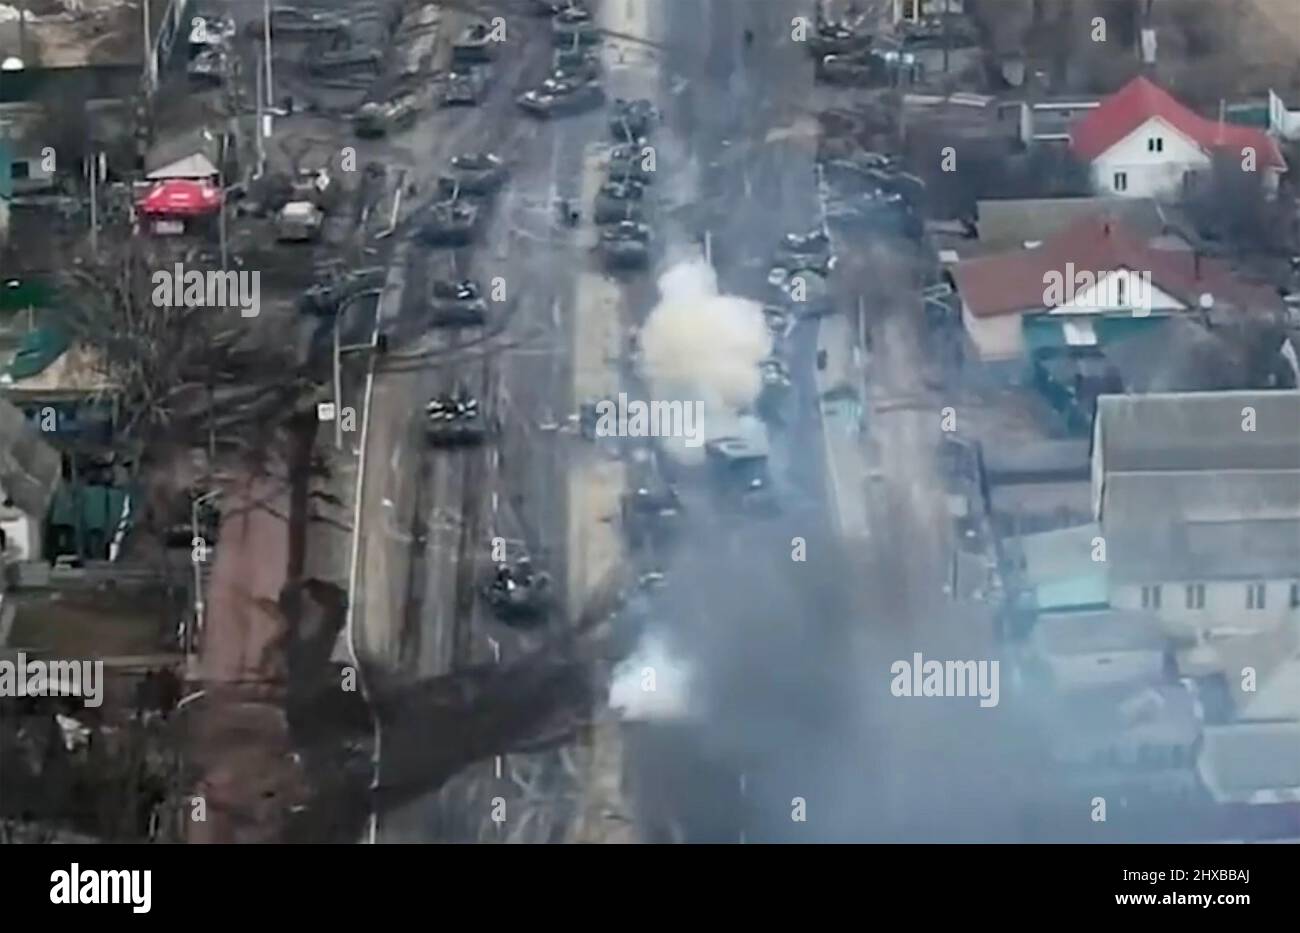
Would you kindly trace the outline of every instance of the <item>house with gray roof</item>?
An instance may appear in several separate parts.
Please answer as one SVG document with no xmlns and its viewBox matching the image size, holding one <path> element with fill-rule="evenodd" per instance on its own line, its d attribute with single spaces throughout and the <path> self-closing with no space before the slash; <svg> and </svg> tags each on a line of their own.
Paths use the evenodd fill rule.
<svg viewBox="0 0 1300 933">
<path fill-rule="evenodd" d="M 1091 486 L 1094 517 L 1100 522 L 1107 549 L 1110 604 L 1113 608 L 1150 611 L 1198 636 L 1267 629 L 1300 618 L 1300 391 L 1232 391 L 1100 397 L 1094 425 Z"/>
</svg>

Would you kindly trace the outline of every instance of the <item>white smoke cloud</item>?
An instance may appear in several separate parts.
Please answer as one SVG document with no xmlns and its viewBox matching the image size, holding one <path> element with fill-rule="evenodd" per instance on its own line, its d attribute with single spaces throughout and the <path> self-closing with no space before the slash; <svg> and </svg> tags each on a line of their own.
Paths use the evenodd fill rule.
<svg viewBox="0 0 1300 933">
<path fill-rule="evenodd" d="M 702 401 L 705 407 L 705 439 L 735 434 L 739 412 L 755 403 L 762 385 L 757 364 L 771 352 L 772 339 L 764 321 L 761 305 L 748 299 L 719 294 L 715 271 L 705 262 L 697 260 L 675 264 L 658 281 L 660 300 L 650 313 L 641 334 L 641 371 L 656 399 Z M 666 446 L 673 455 L 686 460 L 700 458 L 701 450 L 674 444 Z"/>
<path fill-rule="evenodd" d="M 635 652 L 613 668 L 607 705 L 624 719 L 644 721 L 682 719 L 690 714 L 692 669 L 686 662 L 672 655 L 661 636 L 646 633 L 641 639 Z"/>
</svg>

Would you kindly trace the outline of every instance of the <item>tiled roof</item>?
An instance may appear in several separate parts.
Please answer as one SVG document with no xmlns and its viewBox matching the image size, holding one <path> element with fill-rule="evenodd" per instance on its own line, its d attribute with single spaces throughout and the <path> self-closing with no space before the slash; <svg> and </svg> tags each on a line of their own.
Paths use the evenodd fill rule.
<svg viewBox="0 0 1300 933">
<path fill-rule="evenodd" d="M 1237 307 L 1274 308 L 1280 302 L 1274 289 L 1251 284 L 1238 279 L 1224 262 L 1201 256 L 1198 270 L 1195 254 L 1186 250 L 1157 250 L 1105 214 L 1080 219 L 1034 248 L 968 260 L 955 265 L 951 270 L 963 301 L 976 318 L 1044 310 L 1045 276 L 1049 273 L 1065 274 L 1068 263 L 1078 270 L 1099 273 L 1122 269 L 1151 273 L 1152 284 L 1192 308 L 1202 293 L 1212 293 L 1217 303 Z"/>
<path fill-rule="evenodd" d="M 1192 140 L 1207 153 L 1220 149 L 1240 150 L 1248 145 L 1256 149 L 1260 165 L 1285 170 L 1286 164 L 1276 141 L 1261 129 L 1207 119 L 1194 112 L 1145 77 L 1137 77 L 1113 94 L 1104 99 L 1100 106 L 1074 125 L 1071 131 L 1072 146 L 1077 155 L 1088 161 L 1095 159 L 1152 118 L 1159 118 Z"/>
</svg>

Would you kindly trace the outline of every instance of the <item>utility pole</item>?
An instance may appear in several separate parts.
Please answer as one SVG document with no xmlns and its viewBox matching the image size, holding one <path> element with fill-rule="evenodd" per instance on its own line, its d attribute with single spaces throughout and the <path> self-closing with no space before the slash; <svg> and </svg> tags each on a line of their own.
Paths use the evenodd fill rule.
<svg viewBox="0 0 1300 933">
<path fill-rule="evenodd" d="M 255 64 L 255 91 L 256 125 L 255 130 L 257 161 L 257 169 L 254 178 L 259 178 L 263 175 L 265 168 L 263 92 L 263 61 L 259 58 Z"/>
<path fill-rule="evenodd" d="M 97 178 L 99 170 L 99 161 L 96 154 L 91 159 L 88 166 L 90 178 L 90 235 L 92 256 L 98 259 L 98 228 L 97 205 Z"/>
<path fill-rule="evenodd" d="M 265 86 L 267 107 L 273 107 L 274 103 L 272 73 L 272 37 L 270 21 L 270 0 L 263 0 L 264 34 L 264 50 L 266 82 Z"/>
<path fill-rule="evenodd" d="M 343 447 L 341 420 L 342 416 L 341 395 L 342 397 L 340 332 L 344 308 L 341 303 L 335 314 L 333 333 L 333 374 L 334 422 L 335 449 L 341 451 Z"/>
</svg>

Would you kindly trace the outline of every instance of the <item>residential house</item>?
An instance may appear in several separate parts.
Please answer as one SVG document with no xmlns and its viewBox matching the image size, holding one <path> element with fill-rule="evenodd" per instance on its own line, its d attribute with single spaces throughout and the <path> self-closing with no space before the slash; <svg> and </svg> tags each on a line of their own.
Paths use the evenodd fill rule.
<svg viewBox="0 0 1300 933">
<path fill-rule="evenodd" d="M 1104 213 L 1078 219 L 1033 247 L 957 262 L 950 270 L 960 298 L 962 322 L 978 359 L 1015 375 L 1025 370 L 1028 355 L 1037 354 L 1097 355 L 1108 340 L 1137 335 L 1160 325 L 1161 319 L 1211 307 L 1243 310 L 1278 309 L 1282 306 L 1276 290 L 1238 278 L 1225 263 L 1188 250 L 1157 248 Z"/>
<path fill-rule="evenodd" d="M 1300 618 L 1300 391 L 1234 391 L 1111 396 L 1099 398 L 1093 438 L 1091 487 L 1094 514 L 1106 543 L 1110 606 L 1114 608 L 1146 611 L 1202 640 L 1218 635 L 1262 630 Z"/>
<path fill-rule="evenodd" d="M 44 531 L 47 513 L 61 483 L 62 457 L 23 416 L 22 412 L 10 403 L 0 400 L 0 549 L 9 559 L 22 561 L 42 559 L 44 544 Z"/>
<path fill-rule="evenodd" d="M 1071 148 L 1077 158 L 1088 163 L 1094 191 L 1099 194 L 1113 194 L 1129 197 L 1180 197 L 1196 176 L 1210 168 L 1213 157 L 1220 153 L 1239 163 L 1250 157 L 1266 191 L 1275 193 L 1281 176 L 1287 171 L 1287 164 L 1277 141 L 1262 129 L 1209 119 L 1197 114 L 1145 77 L 1137 77 L 1109 97 L 1070 128 Z"/>
<path fill-rule="evenodd" d="M 1061 691 L 1141 684 L 1155 685 L 1168 682 L 1172 657 L 1169 638 L 1151 613 L 1102 610 L 1104 611 L 1043 613 L 1030 634 L 1030 646 L 1051 686 Z"/>
</svg>

